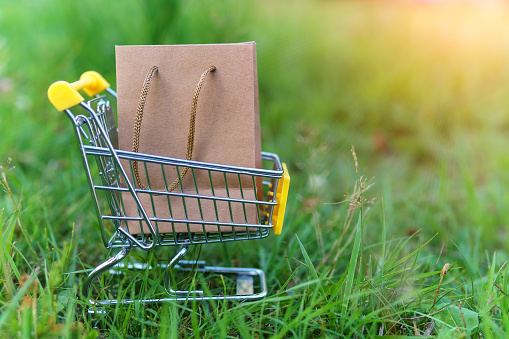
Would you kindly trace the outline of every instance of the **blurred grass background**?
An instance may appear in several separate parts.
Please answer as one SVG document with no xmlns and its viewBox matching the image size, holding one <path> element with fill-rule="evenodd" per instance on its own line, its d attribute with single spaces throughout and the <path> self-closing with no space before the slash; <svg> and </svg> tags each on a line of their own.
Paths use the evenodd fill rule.
<svg viewBox="0 0 509 339">
<path fill-rule="evenodd" d="M 372 246 L 373 255 L 379 254 L 384 214 L 388 239 L 404 239 L 418 232 L 404 252 L 437 235 L 425 250 L 425 256 L 439 268 L 446 262 L 471 263 L 473 271 L 483 275 L 494 252 L 501 263 L 507 259 L 509 153 L 507 149 L 509 118 L 509 5 L 499 2 L 482 3 L 463 1 L 293 1 L 140 1 L 108 2 L 97 0 L 78 2 L 58 0 L 22 0 L 0 4 L 0 158 L 17 206 L 6 193 L 0 196 L 4 220 L 19 213 L 21 226 L 14 229 L 15 258 L 20 274 L 30 274 L 38 265 L 57 275 L 68 270 L 69 261 L 82 270 L 81 263 L 96 264 L 105 259 L 106 251 L 98 246 L 99 234 L 74 134 L 68 119 L 49 105 L 45 92 L 54 80 L 75 81 L 84 70 L 97 70 L 115 86 L 115 44 L 181 44 L 256 41 L 257 46 L 263 150 L 276 152 L 288 165 L 293 179 L 283 236 L 244 244 L 230 244 L 219 253 L 203 248 L 219 264 L 230 264 L 240 249 L 244 249 L 241 264 L 266 268 L 271 291 L 277 291 L 290 274 L 285 259 L 302 257 L 296 234 L 316 264 L 326 258 L 342 230 L 345 208 L 339 204 L 356 180 L 350 148 L 354 144 L 362 174 L 376 182 L 368 195 L 375 198 L 364 227 L 364 244 Z M 341 274 L 348 265 L 351 243 L 334 268 Z M 70 245 L 74 226 L 75 244 Z M 68 258 L 67 245 L 74 253 Z"/>
</svg>

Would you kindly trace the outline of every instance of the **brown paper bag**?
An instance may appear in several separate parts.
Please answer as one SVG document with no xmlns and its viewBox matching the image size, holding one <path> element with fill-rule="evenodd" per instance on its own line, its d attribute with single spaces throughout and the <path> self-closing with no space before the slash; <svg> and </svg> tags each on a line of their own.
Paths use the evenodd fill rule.
<svg viewBox="0 0 509 339">
<path fill-rule="evenodd" d="M 143 118 L 139 135 L 139 152 L 182 159 L 186 158 L 192 98 L 202 73 L 211 66 L 216 66 L 216 71 L 207 75 L 201 88 L 196 111 L 194 144 L 192 160 L 235 166 L 261 168 L 261 151 L 255 42 L 235 44 L 138 46 L 116 46 L 119 144 L 119 149 L 131 151 L 133 147 L 134 123 L 143 83 L 148 71 L 154 66 L 159 67 L 150 86 L 143 112 Z M 197 221 L 190 228 L 192 232 L 203 232 L 202 221 L 248 224 L 257 223 L 258 212 L 255 204 L 231 204 L 231 212 L 228 206 L 219 207 L 196 198 L 170 197 L 171 211 L 166 196 L 152 196 L 154 208 L 150 207 L 151 201 L 150 196 L 138 195 L 150 217 Z M 245 199 L 255 200 L 256 195 L 261 193 L 261 180 L 257 180 L 254 188 L 252 178 L 243 176 L 241 180 L 228 180 L 228 190 L 231 197 L 240 195 L 240 184 L 245 194 Z M 189 174 L 182 181 L 182 186 L 174 191 L 196 195 L 195 180 L 200 194 L 210 189 L 210 179 L 206 171 L 195 171 L 195 179 Z M 149 166 L 147 174 L 144 167 L 140 162 L 139 176 L 146 186 L 149 177 L 151 190 L 165 190 L 165 183 L 160 166 Z M 187 223 L 158 222 L 159 233 L 188 231 Z M 223 173 L 211 173 L 216 197 L 221 195 L 225 188 Z M 125 211 L 128 216 L 138 216 L 138 210 L 130 194 L 124 194 Z M 178 176 L 175 168 L 165 169 L 166 187 Z M 218 231 L 217 225 L 206 225 L 206 232 Z M 136 227 L 131 233 L 140 233 L 140 228 Z M 229 225 L 220 230 L 228 230 Z"/>
</svg>

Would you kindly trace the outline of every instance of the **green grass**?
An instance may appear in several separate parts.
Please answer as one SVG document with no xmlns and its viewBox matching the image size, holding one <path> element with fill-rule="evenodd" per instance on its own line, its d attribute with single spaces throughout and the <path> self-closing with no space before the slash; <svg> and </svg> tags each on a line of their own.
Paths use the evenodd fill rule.
<svg viewBox="0 0 509 339">
<path fill-rule="evenodd" d="M 9 338 L 98 337 L 337 337 L 414 336 L 506 338 L 509 334 L 508 224 L 509 153 L 506 149 L 509 127 L 509 6 L 501 4 L 359 1 L 243 1 L 127 1 L 120 3 L 99 1 L 27 0 L 1 3 L 0 10 L 0 212 L 1 238 L 0 333 Z M 84 70 L 97 70 L 115 85 L 114 45 L 236 42 L 255 40 L 257 44 L 263 150 L 275 152 L 289 165 L 292 181 L 283 234 L 256 241 L 196 247 L 190 255 L 224 266 L 260 267 L 266 271 L 270 296 L 260 301 L 245 303 L 174 303 L 144 308 L 141 304 L 114 308 L 106 314 L 88 318 L 78 291 L 87 272 L 113 254 L 103 248 L 75 137 L 68 119 L 51 107 L 44 93 L 55 80 L 75 80 Z M 140 273 L 137 286 L 128 275 L 120 281 L 124 294 L 137 297 L 160 293 L 160 287 L 150 290 L 161 277 Z M 130 260 L 153 263 L 170 259 L 176 249 L 163 249 L 151 254 L 135 250 Z M 106 286 L 112 282 L 105 278 L 100 283 Z M 357 160 L 350 153 L 354 144 Z"/>
</svg>

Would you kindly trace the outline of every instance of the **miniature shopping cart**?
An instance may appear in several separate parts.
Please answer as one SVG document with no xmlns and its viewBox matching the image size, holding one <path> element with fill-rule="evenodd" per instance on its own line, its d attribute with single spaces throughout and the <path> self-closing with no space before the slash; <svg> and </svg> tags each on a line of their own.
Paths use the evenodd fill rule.
<svg viewBox="0 0 509 339">
<path fill-rule="evenodd" d="M 52 104 L 60 111 L 65 111 L 73 123 L 78 140 L 100 227 L 104 247 L 120 249 L 118 253 L 93 269 L 84 282 L 82 293 L 92 305 L 103 306 L 134 303 L 134 298 L 91 298 L 91 289 L 95 280 L 104 272 L 116 273 L 131 269 L 150 269 L 148 264 L 126 264 L 121 262 L 134 247 L 149 251 L 161 246 L 181 246 L 180 250 L 167 265 L 157 265 L 165 270 L 164 279 L 165 295 L 161 298 L 137 300 L 147 303 L 190 300 L 251 300 L 265 297 L 267 290 L 264 273 L 261 269 L 210 267 L 199 261 L 181 261 L 190 245 L 258 239 L 267 237 L 272 229 L 276 235 L 281 233 L 290 178 L 285 165 L 276 154 L 261 152 L 265 169 L 236 167 L 119 150 L 117 128 L 111 101 L 116 101 L 116 94 L 102 76 L 95 72 L 86 72 L 74 83 L 56 82 L 48 89 L 48 96 Z M 179 290 L 175 285 L 175 272 L 211 272 L 217 275 L 236 275 L 236 292 L 231 294 L 209 295 L 201 290 Z M 168 169 L 175 171 L 181 181 L 183 168 L 190 169 L 187 179 L 194 178 L 194 190 L 171 189 L 155 189 L 150 186 L 150 173 L 154 173 L 154 167 L 163 178 Z M 133 163 L 145 170 L 148 187 L 139 187 L 136 182 L 133 169 Z M 176 204 L 185 212 L 193 206 L 198 209 L 200 217 L 195 219 L 175 215 Z M 211 177 L 209 190 L 199 190 L 195 179 L 199 175 Z M 212 177 L 224 177 L 225 193 L 221 195 L 215 190 Z M 202 210 L 206 204 L 213 207 L 216 216 L 204 215 Z M 240 195 L 229 195 L 228 185 L 240 187 Z M 226 221 L 219 218 L 219 210 L 229 212 L 231 219 Z M 258 290 L 254 291 L 249 285 L 253 278 L 259 279 Z M 244 218 L 233 218 L 233 210 L 243 211 Z M 82 89 L 92 99 L 86 102 L 78 91 Z M 263 190 L 252 189 L 258 181 L 263 182 Z M 161 205 L 165 208 L 166 214 L 160 215 Z M 247 216 L 255 210 L 254 219 Z M 134 211 L 126 206 L 135 204 Z"/>
</svg>

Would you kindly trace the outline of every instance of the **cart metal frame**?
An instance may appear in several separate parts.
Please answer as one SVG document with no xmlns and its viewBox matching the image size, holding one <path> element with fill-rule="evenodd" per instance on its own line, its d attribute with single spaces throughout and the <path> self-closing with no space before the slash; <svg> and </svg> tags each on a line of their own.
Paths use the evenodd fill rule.
<svg viewBox="0 0 509 339">
<path fill-rule="evenodd" d="M 276 154 L 262 152 L 262 157 L 270 169 L 249 168 L 200 162 L 119 150 L 117 128 L 110 97 L 116 99 L 116 93 L 97 72 L 85 72 L 79 81 L 70 84 L 62 81 L 54 83 L 48 91 L 49 99 L 58 110 L 65 112 L 72 122 L 75 130 L 100 227 L 101 238 L 105 247 L 119 249 L 119 252 L 93 269 L 85 280 L 82 292 L 92 306 L 111 306 L 136 302 L 153 303 L 172 301 L 197 300 L 256 300 L 268 295 L 264 272 L 259 269 L 206 266 L 204 261 L 182 261 L 190 245 L 259 239 L 267 237 L 272 228 L 277 235 L 281 232 L 289 183 L 289 176 L 285 166 Z M 118 274 L 127 269 L 151 269 L 145 264 L 127 264 L 122 263 L 133 247 L 151 251 L 161 246 L 181 246 L 181 250 L 166 264 L 157 265 L 165 271 L 164 286 L 168 296 L 160 299 L 104 299 L 91 298 L 93 282 L 103 273 Z M 206 295 L 200 290 L 177 290 L 172 283 L 175 270 L 237 275 L 239 282 L 246 277 L 259 277 L 260 290 L 246 294 L 238 289 L 235 295 Z M 188 167 L 193 178 L 196 192 L 189 192 L 182 189 L 170 191 L 167 184 L 164 190 L 151 188 L 147 166 L 160 166 L 163 177 L 167 168 L 172 167 L 176 169 L 180 182 L 182 169 Z M 157 217 L 153 201 L 155 196 L 166 196 L 171 215 L 170 198 L 181 197 L 185 209 L 186 199 L 194 199 L 200 207 L 201 220 L 166 218 Z M 244 207 L 245 222 L 234 222 L 232 214 L 231 223 L 218 220 L 204 220 L 200 201 L 213 201 L 217 211 L 217 203 L 228 203 L 231 212 L 231 204 L 240 204 Z M 242 193 L 242 183 L 245 178 L 252 178 L 253 187 L 244 189 L 255 190 L 254 198 L 234 198 L 228 193 L 228 182 L 236 177 Z M 212 194 L 206 195 L 200 193 L 196 184 L 195 172 L 208 172 Z M 134 161 L 145 168 L 148 188 L 136 188 L 133 171 Z M 212 174 L 223 173 L 227 196 L 215 196 Z M 126 195 L 135 200 L 138 210 L 138 216 L 127 215 L 123 204 Z M 248 222 L 246 208 L 256 206 L 258 220 Z M 161 234 L 157 223 L 171 223 L 174 232 Z M 263 179 L 263 200 L 257 195 L 255 181 L 259 177 Z M 187 232 L 175 232 L 175 223 L 187 224 Z M 86 102 L 77 91 L 82 89 L 93 98 Z M 190 225 L 202 225 L 203 232 L 191 232 Z M 152 203 L 143 205 L 140 199 L 141 195 L 149 196 Z M 217 226 L 217 232 L 206 231 L 205 225 Z M 98 95 L 105 91 L 109 95 Z M 80 110 L 79 114 L 73 113 Z"/>
</svg>

